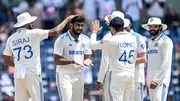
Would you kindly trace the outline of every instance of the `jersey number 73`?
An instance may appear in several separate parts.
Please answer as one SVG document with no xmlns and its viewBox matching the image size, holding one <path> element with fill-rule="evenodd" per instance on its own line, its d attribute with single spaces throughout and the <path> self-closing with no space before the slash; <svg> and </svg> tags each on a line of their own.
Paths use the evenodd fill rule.
<svg viewBox="0 0 180 101">
<path fill-rule="evenodd" d="M 18 57 L 17 60 L 18 62 L 20 60 L 20 56 L 22 49 L 26 51 L 25 55 L 24 56 L 25 59 L 29 59 L 33 56 L 32 47 L 29 45 L 27 45 L 23 47 L 18 47 L 13 49 L 13 51 L 17 51 L 18 52 L 17 57 Z"/>
</svg>

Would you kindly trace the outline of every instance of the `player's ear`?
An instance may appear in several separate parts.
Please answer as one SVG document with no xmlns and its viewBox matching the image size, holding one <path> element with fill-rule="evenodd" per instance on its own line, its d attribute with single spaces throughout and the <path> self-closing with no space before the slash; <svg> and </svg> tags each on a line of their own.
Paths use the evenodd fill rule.
<svg viewBox="0 0 180 101">
<path fill-rule="evenodd" d="M 70 29 L 74 28 L 73 27 L 73 24 L 71 22 L 69 25 Z"/>
<path fill-rule="evenodd" d="M 159 27 L 160 32 L 161 30 L 162 32 L 162 28 L 163 29 L 161 25 Z"/>
</svg>

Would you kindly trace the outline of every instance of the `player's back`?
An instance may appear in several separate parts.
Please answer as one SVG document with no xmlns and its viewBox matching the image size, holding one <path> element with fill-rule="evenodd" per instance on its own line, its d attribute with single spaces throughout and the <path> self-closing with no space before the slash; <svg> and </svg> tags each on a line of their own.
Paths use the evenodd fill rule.
<svg viewBox="0 0 180 101">
<path fill-rule="evenodd" d="M 40 42 L 42 39 L 42 37 L 40 37 L 34 32 L 39 32 L 35 30 L 37 29 L 31 30 L 23 28 L 22 28 L 20 29 L 19 29 L 13 34 L 8 38 L 7 44 L 8 44 L 14 58 L 15 69 L 17 70 L 18 69 L 24 67 L 26 67 L 30 69 L 38 74 L 39 74 L 41 70 L 40 66 Z"/>
<path fill-rule="evenodd" d="M 115 71 L 121 71 L 132 72 L 132 73 L 134 72 L 135 64 L 136 53 L 137 45 L 136 37 L 132 35 L 129 33 L 124 33 L 120 34 L 117 34 L 111 37 L 109 37 L 109 39 L 103 41 L 110 43 L 110 44 L 107 50 L 108 50 L 110 58 L 110 70 Z"/>
</svg>

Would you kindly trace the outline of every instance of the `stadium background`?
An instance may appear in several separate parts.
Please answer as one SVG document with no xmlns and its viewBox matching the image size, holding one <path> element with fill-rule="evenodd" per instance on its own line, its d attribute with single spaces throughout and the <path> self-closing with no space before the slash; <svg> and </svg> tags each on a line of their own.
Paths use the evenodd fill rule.
<svg viewBox="0 0 180 101">
<path fill-rule="evenodd" d="M 142 34 L 148 41 L 149 35 L 146 31 L 142 29 L 140 25 L 147 22 L 148 18 L 151 16 L 156 16 L 161 18 L 164 23 L 168 24 L 168 29 L 164 32 L 173 40 L 174 46 L 173 60 L 172 69 L 171 82 L 168 95 L 168 101 L 180 101 L 180 39 L 180 20 L 179 16 L 180 12 L 180 0 L 0 0 L 0 101 L 13 101 L 14 92 L 13 73 L 13 67 L 9 67 L 3 64 L 3 57 L 2 53 L 5 47 L 6 40 L 15 30 L 12 25 L 16 22 L 16 18 L 19 13 L 27 11 L 32 15 L 38 16 L 38 19 L 35 23 L 35 27 L 40 28 L 53 28 L 57 24 L 61 22 L 65 17 L 71 14 L 84 14 L 86 17 L 86 24 L 84 32 L 89 36 L 90 35 L 91 21 L 95 19 L 99 19 L 103 28 L 102 32 L 98 34 L 98 39 L 102 39 L 104 35 L 108 32 L 108 28 L 104 25 L 104 16 L 111 13 L 114 10 L 118 10 L 130 13 L 136 17 L 133 28 L 138 32 Z M 41 42 L 41 55 L 42 73 L 44 92 L 45 101 L 59 101 L 58 95 L 55 82 L 55 66 L 53 60 L 53 50 L 54 42 L 57 37 L 51 37 L 48 39 Z M 93 51 L 93 61 L 95 66 L 90 68 L 85 66 L 83 73 L 85 80 L 85 90 L 84 94 L 85 98 L 84 101 L 102 101 L 101 95 L 101 91 L 96 91 L 95 89 L 101 56 L 101 51 Z M 145 101 L 149 101 L 146 88 L 144 90 Z M 136 11 L 129 12 L 125 10 L 131 7 L 135 7 Z M 30 1 L 35 1 L 31 6 L 27 4 Z M 128 6 L 122 2 L 124 1 L 128 1 Z M 66 27 L 62 32 L 66 32 L 68 27 Z M 140 16 L 138 18 L 138 12 L 140 12 Z M 140 1 L 143 1 L 141 6 Z M 146 67 L 145 69 L 145 75 L 146 73 Z"/>
</svg>

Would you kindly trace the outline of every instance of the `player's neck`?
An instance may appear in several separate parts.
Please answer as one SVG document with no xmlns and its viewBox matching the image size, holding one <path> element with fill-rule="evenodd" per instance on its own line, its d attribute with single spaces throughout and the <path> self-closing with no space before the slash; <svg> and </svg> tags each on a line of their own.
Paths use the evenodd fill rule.
<svg viewBox="0 0 180 101">
<path fill-rule="evenodd" d="M 155 36 L 152 37 L 152 40 L 154 40 L 161 35 L 161 32 Z"/>
<path fill-rule="evenodd" d="M 76 40 L 78 40 L 79 36 L 79 35 L 74 34 L 73 31 L 70 31 L 71 36 Z"/>
</svg>

